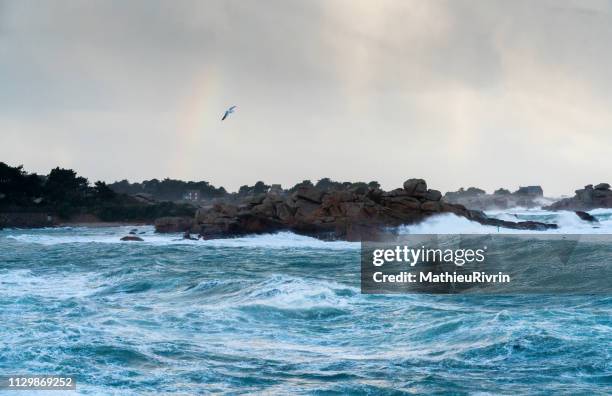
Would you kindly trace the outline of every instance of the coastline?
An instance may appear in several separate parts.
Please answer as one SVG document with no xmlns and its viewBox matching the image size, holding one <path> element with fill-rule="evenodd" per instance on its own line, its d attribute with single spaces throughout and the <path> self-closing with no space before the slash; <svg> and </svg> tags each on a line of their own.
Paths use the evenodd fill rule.
<svg viewBox="0 0 612 396">
<path fill-rule="evenodd" d="M 20 214 L 18 218 L 11 217 L 11 213 L 4 213 L 0 212 L 0 229 L 9 229 L 13 228 L 20 229 L 60 228 L 63 227 L 78 227 L 99 228 L 125 226 L 153 226 L 155 221 L 147 221 L 143 220 L 135 221 L 104 221 L 97 219 L 88 219 L 78 218 L 74 220 L 60 220 L 46 215 L 33 217 L 28 214 Z"/>
</svg>

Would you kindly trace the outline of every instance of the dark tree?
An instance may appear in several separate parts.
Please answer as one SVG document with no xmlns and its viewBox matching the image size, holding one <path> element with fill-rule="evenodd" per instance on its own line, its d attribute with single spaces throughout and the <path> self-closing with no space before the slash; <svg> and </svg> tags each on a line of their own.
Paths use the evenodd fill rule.
<svg viewBox="0 0 612 396">
<path fill-rule="evenodd" d="M 121 180 L 121 181 L 110 184 L 109 188 L 118 193 L 125 194 L 135 194 L 143 192 L 143 186 L 139 183 L 129 183 L 129 181 L 125 179 Z"/>
<path fill-rule="evenodd" d="M 23 166 L 12 167 L 0 161 L 0 192 L 3 203 L 25 204 L 31 202 L 33 198 L 38 198 L 42 196 L 42 181 L 41 177 L 35 174 L 29 174 L 23 170 Z"/>
<path fill-rule="evenodd" d="M 288 191 L 293 192 L 297 191 L 298 188 L 305 187 L 310 187 L 310 188 L 314 187 L 313 183 L 309 180 L 303 180 L 303 181 L 295 185 Z"/>
<path fill-rule="evenodd" d="M 124 180 L 110 184 L 109 187 L 116 192 L 126 194 L 133 194 L 144 193 L 152 195 L 154 199 L 163 200 L 181 200 L 186 192 L 195 190 L 200 192 L 200 196 L 207 198 L 221 197 L 227 195 L 227 191 L 222 187 L 216 188 L 208 182 L 204 181 L 195 182 L 193 181 L 184 181 L 167 178 L 161 181 L 157 179 L 146 180 L 141 183 L 130 183 L 126 180 Z"/>
<path fill-rule="evenodd" d="M 106 183 L 102 181 L 97 181 L 94 188 L 95 192 L 96 198 L 101 201 L 107 201 L 112 200 L 116 197 L 116 193 L 114 191 L 110 189 Z"/>
<path fill-rule="evenodd" d="M 240 195 L 248 195 L 250 191 L 250 189 L 248 185 L 243 185 L 239 188 L 238 193 Z"/>
<path fill-rule="evenodd" d="M 44 185 L 45 194 L 48 200 L 52 202 L 62 202 L 74 204 L 79 204 L 87 196 L 88 190 L 88 182 L 86 178 L 77 176 L 76 172 L 70 169 L 65 169 L 57 167 L 51 170 Z"/>
</svg>

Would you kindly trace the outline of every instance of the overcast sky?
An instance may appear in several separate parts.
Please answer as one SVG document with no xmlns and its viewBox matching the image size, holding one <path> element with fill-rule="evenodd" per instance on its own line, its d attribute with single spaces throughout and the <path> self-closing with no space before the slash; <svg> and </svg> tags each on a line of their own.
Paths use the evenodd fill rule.
<svg viewBox="0 0 612 396">
<path fill-rule="evenodd" d="M 430 187 L 445 191 L 473 185 L 488 189 L 541 183 L 547 195 L 569 194 L 586 184 L 612 180 L 612 1 L 467 1 L 248 0 L 232 1 L 0 1 L 0 160 L 45 174 L 54 166 L 70 167 L 92 180 L 175 178 L 207 181 L 232 189 L 261 180 L 290 186 L 304 179 L 377 180 L 386 188 L 398 187 L 407 177 L 425 177 Z M 219 119 L 229 105 L 238 105 L 237 112 L 224 122 Z"/>
</svg>

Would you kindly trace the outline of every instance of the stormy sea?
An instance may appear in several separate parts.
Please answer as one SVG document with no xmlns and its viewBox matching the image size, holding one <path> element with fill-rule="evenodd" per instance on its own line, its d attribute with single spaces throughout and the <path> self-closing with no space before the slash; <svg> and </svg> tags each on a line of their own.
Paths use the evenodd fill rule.
<svg viewBox="0 0 612 396">
<path fill-rule="evenodd" d="M 360 243 L 326 242 L 289 233 L 205 241 L 182 240 L 179 234 L 155 234 L 152 227 L 137 227 L 144 242 L 119 242 L 133 227 L 27 229 L 0 230 L 0 376 L 34 374 L 75 376 L 77 394 L 107 395 L 208 394 L 313 394 L 317 395 L 370 394 L 610 394 L 612 387 L 612 297 L 608 295 L 521 295 L 499 296 L 409 294 L 401 295 L 365 295 L 360 292 Z M 560 228 L 550 232 L 570 234 L 612 233 L 612 210 L 591 211 L 600 224 L 585 223 L 572 213 L 519 209 L 489 213 L 502 219 L 556 222 Z M 401 227 L 401 233 L 496 233 L 500 231 L 447 214 L 414 226 Z"/>
</svg>

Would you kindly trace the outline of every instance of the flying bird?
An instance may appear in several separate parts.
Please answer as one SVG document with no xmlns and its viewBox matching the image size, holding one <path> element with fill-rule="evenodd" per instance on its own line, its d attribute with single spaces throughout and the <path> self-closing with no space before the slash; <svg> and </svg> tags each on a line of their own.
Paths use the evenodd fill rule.
<svg viewBox="0 0 612 396">
<path fill-rule="evenodd" d="M 232 106 L 226 110 L 221 120 L 223 121 L 224 120 L 231 114 L 233 113 L 237 106 Z"/>
</svg>

